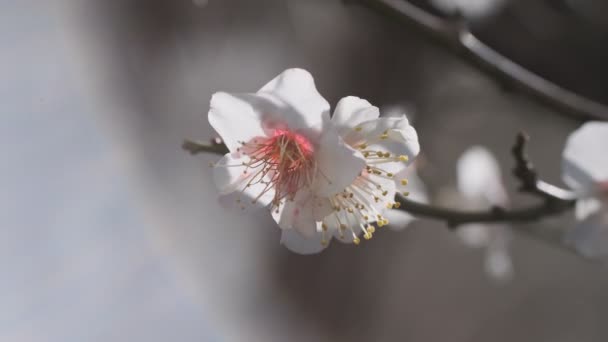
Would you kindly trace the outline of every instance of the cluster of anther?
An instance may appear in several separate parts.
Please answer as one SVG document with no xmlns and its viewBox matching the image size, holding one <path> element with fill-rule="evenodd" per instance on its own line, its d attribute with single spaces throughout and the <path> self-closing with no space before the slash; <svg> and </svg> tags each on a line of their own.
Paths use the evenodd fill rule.
<svg viewBox="0 0 608 342">
<path fill-rule="evenodd" d="M 252 202 L 256 202 L 259 198 L 272 189 L 275 191 L 272 206 L 277 208 L 283 199 L 292 200 L 299 189 L 312 183 L 315 169 L 313 154 L 315 149 L 307 138 L 297 133 L 282 129 L 276 129 L 271 137 L 263 137 L 255 138 L 248 142 L 241 142 L 241 146 L 237 151 L 248 157 L 248 161 L 241 164 L 246 167 L 243 173 L 248 180 L 245 187 L 250 187 L 256 184 L 264 184 L 263 189 Z"/>
<path fill-rule="evenodd" d="M 322 222 L 322 243 L 327 244 L 328 225 L 337 226 L 340 239 L 345 239 L 347 234 L 352 235 L 352 241 L 356 246 L 361 242 L 357 233 L 362 231 L 364 239 L 368 240 L 372 238 L 376 228 L 371 224 L 375 222 L 378 227 L 383 227 L 390 222 L 383 217 L 379 210 L 385 206 L 387 209 L 399 208 L 400 202 L 394 202 L 394 198 L 389 197 L 389 193 L 394 196 L 391 190 L 385 187 L 383 180 L 390 180 L 389 184 L 394 181 L 395 175 L 382 169 L 382 164 L 398 162 L 407 162 L 408 157 L 404 155 L 393 155 L 389 152 L 368 149 L 368 142 L 360 142 L 357 146 L 366 160 L 366 165 L 354 182 L 342 192 L 330 198 L 333 213 Z M 388 138 L 388 131 L 384 131 L 378 139 L 382 140 Z M 400 182 L 403 186 L 407 185 L 407 179 L 401 179 Z M 362 131 L 358 126 L 355 131 Z M 407 196 L 408 192 L 402 193 Z"/>
</svg>

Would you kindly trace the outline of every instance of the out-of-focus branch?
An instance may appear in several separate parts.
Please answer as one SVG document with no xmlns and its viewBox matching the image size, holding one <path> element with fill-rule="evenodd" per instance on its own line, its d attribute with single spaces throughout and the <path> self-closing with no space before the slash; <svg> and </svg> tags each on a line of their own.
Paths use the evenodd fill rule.
<svg viewBox="0 0 608 342">
<path fill-rule="evenodd" d="M 214 153 L 223 155 L 229 152 L 228 148 L 225 145 L 220 138 L 215 138 L 211 140 L 210 144 L 206 144 L 186 139 L 184 141 L 182 144 L 182 149 L 189 152 L 192 156 L 203 152 Z"/>
<path fill-rule="evenodd" d="M 529 138 L 523 133 L 519 133 L 512 151 L 516 164 L 513 170 L 513 174 L 521 182 L 520 191 L 532 194 L 541 198 L 542 202 L 531 207 L 516 209 L 507 209 L 499 207 L 494 207 L 485 211 L 464 211 L 437 207 L 414 202 L 400 195 L 397 199 L 401 204 L 400 209 L 414 215 L 446 221 L 451 229 L 467 223 L 494 222 L 529 222 L 555 215 L 571 210 L 576 202 L 575 194 L 540 180 L 533 165 L 529 160 L 525 150 L 526 144 Z"/>
<path fill-rule="evenodd" d="M 472 64 L 496 78 L 501 82 L 527 93 L 560 111 L 584 119 L 591 119 L 608 120 L 608 107 L 602 104 L 567 90 L 533 73 L 500 54 L 477 39 L 471 32 L 464 21 L 459 19 L 446 20 L 432 15 L 426 12 L 405 0 L 350 0 L 349 2 L 361 3 L 395 16 L 432 37 L 439 43 L 450 48 Z"/>
<path fill-rule="evenodd" d="M 401 195 L 397 196 L 396 200 L 400 202 L 400 206 L 398 210 L 402 210 L 416 216 L 441 220 L 446 222 L 451 229 L 467 223 L 512 222 L 532 222 L 546 217 L 553 216 L 571 210 L 576 202 L 576 198 L 573 193 L 557 187 L 540 180 L 532 164 L 525 153 L 525 148 L 528 138 L 525 134 L 520 133 L 512 150 L 516 165 L 513 170 L 513 174 L 521 181 L 520 191 L 532 194 L 541 198 L 542 202 L 530 207 L 515 209 L 507 209 L 499 207 L 494 207 L 489 210 L 479 211 L 467 211 L 444 208 L 412 201 Z M 212 140 L 211 146 L 187 140 L 182 145 L 183 149 L 193 154 L 204 152 L 214 153 L 224 155 L 228 150 L 219 138 Z"/>
</svg>

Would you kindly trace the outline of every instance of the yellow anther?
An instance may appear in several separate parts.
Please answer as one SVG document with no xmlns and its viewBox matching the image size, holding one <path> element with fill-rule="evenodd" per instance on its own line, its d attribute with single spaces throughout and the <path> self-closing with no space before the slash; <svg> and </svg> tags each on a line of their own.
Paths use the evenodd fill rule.
<svg viewBox="0 0 608 342">
<path fill-rule="evenodd" d="M 392 209 L 394 205 L 394 204 L 389 202 L 387 205 L 388 210 L 389 209 Z"/>
<path fill-rule="evenodd" d="M 358 126 L 359 127 L 355 127 L 355 131 L 360 132 L 362 129 L 362 127 Z"/>
<path fill-rule="evenodd" d="M 368 232 L 365 232 L 367 233 L 363 233 L 365 234 L 363 235 L 366 240 L 368 240 L 372 238 L 372 234 Z"/>
<path fill-rule="evenodd" d="M 364 152 L 363 154 L 365 158 L 369 157 L 370 153 L 368 152 Z"/>
<path fill-rule="evenodd" d="M 361 149 L 365 149 L 367 148 L 367 144 L 363 143 L 359 145 L 358 148 Z"/>
<path fill-rule="evenodd" d="M 388 134 L 382 134 L 380 137 L 380 139 L 384 140 L 388 139 Z"/>
<path fill-rule="evenodd" d="M 405 190 L 402 194 L 405 196 L 409 196 L 410 194 L 410 192 L 406 191 Z"/>
<path fill-rule="evenodd" d="M 381 171 L 377 170 L 373 170 L 373 173 L 376 175 L 380 175 L 383 173 Z"/>
<path fill-rule="evenodd" d="M 385 196 L 388 194 L 388 191 L 386 190 L 382 192 L 382 195 Z"/>
<path fill-rule="evenodd" d="M 383 225 L 384 223 L 384 225 L 388 225 L 389 224 L 389 220 L 388 219 L 384 219 Z"/>
<path fill-rule="evenodd" d="M 324 239 L 321 240 L 321 244 L 324 248 L 325 247 L 328 245 L 328 241 Z"/>
<path fill-rule="evenodd" d="M 393 205 L 393 207 L 397 209 L 400 208 L 401 204 L 400 202 L 395 202 Z"/>
<path fill-rule="evenodd" d="M 383 220 L 379 220 L 377 223 L 378 227 L 382 227 L 384 226 L 384 222 Z"/>
<path fill-rule="evenodd" d="M 324 223 L 322 223 L 322 229 L 325 231 L 329 230 L 328 229 L 327 225 Z"/>
<path fill-rule="evenodd" d="M 373 234 L 376 231 L 374 226 L 369 225 L 368 227 L 367 225 L 367 230 L 371 233 Z"/>
<path fill-rule="evenodd" d="M 403 162 L 407 162 L 409 160 L 408 156 L 404 155 L 400 155 L 398 158 L 399 160 Z"/>
<path fill-rule="evenodd" d="M 367 215 L 365 215 L 363 216 L 364 220 L 368 221 L 369 220 L 369 216 Z"/>
<path fill-rule="evenodd" d="M 383 156 L 385 158 L 389 158 L 390 157 L 390 153 L 389 152 L 385 152 Z"/>
<path fill-rule="evenodd" d="M 406 179 L 402 179 L 401 181 L 401 185 L 406 186 L 408 184 L 408 180 Z"/>
<path fill-rule="evenodd" d="M 377 202 L 379 201 L 379 197 L 375 196 L 374 197 L 374 201 Z"/>
<path fill-rule="evenodd" d="M 389 177 L 393 177 L 394 175 L 394 174 L 389 172 L 389 174 L 388 172 L 386 176 Z"/>
<path fill-rule="evenodd" d="M 353 242 L 355 245 L 359 245 L 360 243 L 360 239 L 357 237 L 356 236 L 353 240 Z"/>
<path fill-rule="evenodd" d="M 376 156 L 379 157 L 383 157 L 383 152 L 379 151 L 377 153 L 376 151 Z"/>
<path fill-rule="evenodd" d="M 354 212 L 352 208 L 348 208 L 347 210 L 349 213 L 353 213 Z"/>
</svg>

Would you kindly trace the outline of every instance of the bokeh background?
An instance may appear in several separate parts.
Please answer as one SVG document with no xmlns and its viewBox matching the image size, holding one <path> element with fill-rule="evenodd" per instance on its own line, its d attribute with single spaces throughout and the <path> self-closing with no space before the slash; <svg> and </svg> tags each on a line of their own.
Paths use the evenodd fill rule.
<svg viewBox="0 0 608 342">
<path fill-rule="evenodd" d="M 497 281 L 483 270 L 484 251 L 469 248 L 440 222 L 416 221 L 400 232 L 385 230 L 357 248 L 336 243 L 319 255 L 300 257 L 279 246 L 279 229 L 263 212 L 238 214 L 219 206 L 207 163 L 219 157 L 211 155 L 191 157 L 179 148 L 183 138 L 208 139 L 214 135 L 206 119 L 209 99 L 214 91 L 253 92 L 287 67 L 304 67 L 314 74 L 319 90 L 333 106 L 342 96 L 355 95 L 368 99 L 385 111 L 405 110 L 418 130 L 423 150 L 418 170 L 435 203 L 456 187 L 456 161 L 470 145 L 486 146 L 500 162 L 514 205 L 525 205 L 530 199 L 515 193 L 516 182 L 508 176 L 512 161 L 508 152 L 518 130 L 525 129 L 533 138 L 529 151 L 543 177 L 560 185 L 560 154 L 567 135 L 581 123 L 498 83 L 415 30 L 366 7 L 335 0 L 95 0 L 5 1 L 0 4 L 0 148 L 2 159 L 0 170 L 0 341 L 604 341 L 608 338 L 608 270 L 524 231 L 562 229 L 572 221 L 568 215 L 516 228 L 509 247 L 515 273 L 507 280 Z M 602 102 L 608 102 L 605 61 L 608 54 L 605 3 L 599 0 L 527 1 L 436 1 L 418 3 L 439 14 L 459 6 L 480 38 L 517 62 L 566 87 Z"/>
</svg>

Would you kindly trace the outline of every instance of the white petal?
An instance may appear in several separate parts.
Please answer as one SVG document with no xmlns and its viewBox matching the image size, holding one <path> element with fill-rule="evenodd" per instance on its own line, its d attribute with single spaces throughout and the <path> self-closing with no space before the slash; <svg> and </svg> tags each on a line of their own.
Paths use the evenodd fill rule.
<svg viewBox="0 0 608 342">
<path fill-rule="evenodd" d="M 296 130 L 310 127 L 329 121 L 329 111 L 330 107 L 328 103 L 319 93 L 316 88 L 314 80 L 310 73 L 302 69 L 288 69 L 269 82 L 259 90 L 257 94 L 264 97 L 272 100 L 276 103 L 284 103 L 288 108 L 282 114 L 285 121 L 291 129 Z"/>
<path fill-rule="evenodd" d="M 379 118 L 379 109 L 363 99 L 353 96 L 349 96 L 341 99 L 336 106 L 333 116 L 331 119 L 334 124 L 337 128 L 341 136 L 345 134 L 350 129 L 366 121 L 367 121 Z"/>
<path fill-rule="evenodd" d="M 457 162 L 457 175 L 458 189 L 466 197 L 471 200 L 476 200 L 482 198 L 490 204 L 497 205 L 506 205 L 508 202 L 508 196 L 505 188 L 503 184 L 500 167 L 496 159 L 488 149 L 480 146 L 473 146 L 464 152 Z"/>
<path fill-rule="evenodd" d="M 575 216 L 578 220 L 582 220 L 597 212 L 602 209 L 603 205 L 602 201 L 598 198 L 592 197 L 582 198 L 577 201 L 575 207 Z"/>
<path fill-rule="evenodd" d="M 282 230 L 280 243 L 293 252 L 300 254 L 306 255 L 315 254 L 320 252 L 325 249 L 328 245 L 329 241 L 324 245 L 322 242 L 323 238 L 321 233 L 317 233 L 310 237 L 305 237 L 300 234 L 294 230 L 289 229 L 285 230 Z M 332 238 L 328 235 L 328 239 Z"/>
<path fill-rule="evenodd" d="M 256 172 L 255 168 L 247 170 L 242 164 L 245 160 L 238 155 L 228 153 L 219 162 L 215 164 L 213 171 L 213 180 L 221 196 L 236 192 L 242 193 L 242 198 L 238 198 L 244 202 L 252 202 L 255 198 L 255 203 L 260 206 L 266 206 L 271 202 L 274 195 L 274 189 L 265 190 L 266 186 L 260 183 L 253 182 L 249 187 L 247 184 Z"/>
<path fill-rule="evenodd" d="M 405 229 L 408 225 L 416 219 L 415 217 L 408 213 L 404 211 L 395 209 L 387 210 L 383 215 L 389 222 L 389 227 L 393 230 L 397 231 Z"/>
<path fill-rule="evenodd" d="M 574 229 L 565 236 L 566 242 L 573 245 L 576 250 L 583 255 L 590 258 L 600 259 L 604 259 L 608 260 L 608 210 L 601 210 L 588 217 L 588 218 L 579 223 Z"/>
<path fill-rule="evenodd" d="M 490 233 L 487 225 L 474 223 L 475 224 L 469 224 L 463 225 L 456 230 L 457 235 L 458 235 L 466 246 L 474 248 L 479 248 L 484 247 L 488 245 L 490 240 Z"/>
<path fill-rule="evenodd" d="M 255 104 L 251 99 L 251 95 L 237 94 L 231 94 L 220 92 L 214 94 L 211 100 L 208 118 L 211 125 L 221 137 L 228 148 L 231 152 L 235 152 L 239 146 L 238 140 L 247 142 L 256 137 L 266 135 L 263 128 L 263 118 L 265 111 L 254 108 Z"/>
<path fill-rule="evenodd" d="M 389 163 L 381 164 L 381 168 L 388 172 L 397 173 L 411 163 L 419 153 L 420 147 L 416 130 L 410 125 L 405 115 L 398 117 L 385 117 L 367 121 L 358 125 L 356 130 L 351 131 L 345 135 L 344 139 L 350 146 L 359 146 L 362 142 L 368 145 L 367 149 L 388 152 L 395 156 L 404 155 L 408 157 L 407 161 L 400 161 Z M 386 139 L 380 139 L 386 131 L 387 135 Z"/>
<path fill-rule="evenodd" d="M 605 151 L 608 144 L 608 123 L 602 122 L 591 122 L 585 124 L 571 134 L 567 141 L 563 152 L 562 167 L 562 173 L 564 182 L 574 189 L 584 193 L 589 191 L 593 191 L 594 184 L 608 180 L 608 158 L 605 157 Z"/>
<path fill-rule="evenodd" d="M 272 216 L 277 223 L 282 229 L 289 230 L 295 230 L 305 237 L 310 238 L 316 234 L 317 230 L 317 221 L 326 216 L 332 211 L 331 206 L 326 198 L 313 198 L 313 195 L 309 192 L 300 191 L 293 201 L 284 200 L 280 206 L 272 211 Z"/>
<path fill-rule="evenodd" d="M 503 249 L 495 249 L 489 248 L 486 253 L 487 253 L 484 264 L 486 272 L 494 279 L 500 281 L 506 281 L 513 278 L 514 271 L 512 261 L 510 256 L 507 250 Z"/>
<path fill-rule="evenodd" d="M 334 129 L 327 129 L 321 138 L 315 155 L 318 171 L 314 181 L 313 188 L 316 194 L 320 196 L 328 196 L 343 191 L 346 186 L 350 185 L 363 169 L 365 165 L 365 161 L 360 152 L 347 145 L 338 135 Z"/>
</svg>

